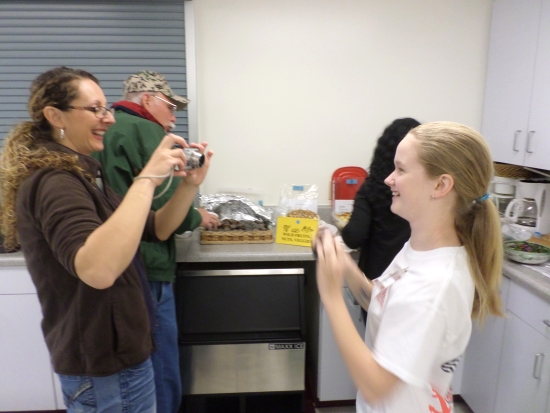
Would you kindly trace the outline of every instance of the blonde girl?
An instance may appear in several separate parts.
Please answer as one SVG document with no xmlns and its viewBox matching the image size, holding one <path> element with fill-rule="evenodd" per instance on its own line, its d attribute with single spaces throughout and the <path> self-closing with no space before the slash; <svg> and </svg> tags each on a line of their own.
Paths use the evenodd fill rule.
<svg viewBox="0 0 550 413">
<path fill-rule="evenodd" d="M 374 283 L 364 276 L 350 257 L 328 233 L 320 233 L 314 247 L 318 254 L 317 279 L 319 293 L 329 317 L 335 338 L 351 375 L 358 388 L 357 413 L 413 413 L 452 412 L 452 393 L 450 387 L 453 373 L 467 345 L 471 332 L 473 317 L 481 320 L 489 314 L 503 315 L 498 290 L 501 278 L 502 252 L 499 217 L 495 207 L 488 199 L 487 190 L 493 174 L 493 164 L 488 146 L 479 134 L 466 126 L 451 122 L 434 122 L 421 125 L 410 131 L 396 149 L 395 169 L 385 181 L 392 191 L 392 211 L 411 224 L 411 237 L 383 274 Z M 341 285 L 344 279 L 356 298 L 369 312 L 365 341 L 357 334 L 341 295 Z"/>
</svg>

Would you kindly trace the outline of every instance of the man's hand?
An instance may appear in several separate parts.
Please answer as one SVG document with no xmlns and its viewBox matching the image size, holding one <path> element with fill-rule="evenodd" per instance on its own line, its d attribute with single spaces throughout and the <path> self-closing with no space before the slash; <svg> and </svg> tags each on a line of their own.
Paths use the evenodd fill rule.
<svg viewBox="0 0 550 413">
<path fill-rule="evenodd" d="M 202 208 L 196 208 L 199 213 L 201 214 L 202 220 L 200 226 L 205 228 L 205 229 L 209 230 L 217 228 L 220 224 L 218 217 L 215 213 L 209 212 L 206 209 Z"/>
</svg>

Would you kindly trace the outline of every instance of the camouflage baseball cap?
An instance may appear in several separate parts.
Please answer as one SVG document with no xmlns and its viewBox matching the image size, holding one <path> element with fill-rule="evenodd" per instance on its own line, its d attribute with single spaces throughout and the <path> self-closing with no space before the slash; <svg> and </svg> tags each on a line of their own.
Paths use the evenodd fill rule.
<svg viewBox="0 0 550 413">
<path fill-rule="evenodd" d="M 164 76 L 156 72 L 150 71 L 142 71 L 129 76 L 124 82 L 124 93 L 141 92 L 158 92 L 162 93 L 169 98 L 177 102 L 176 105 L 179 111 L 183 110 L 189 102 L 187 98 L 177 95 L 173 92 Z"/>
</svg>

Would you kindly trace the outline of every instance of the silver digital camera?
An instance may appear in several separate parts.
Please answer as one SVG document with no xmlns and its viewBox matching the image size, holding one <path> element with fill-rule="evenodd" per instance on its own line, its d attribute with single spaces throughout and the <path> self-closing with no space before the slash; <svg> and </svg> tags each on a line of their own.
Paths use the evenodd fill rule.
<svg viewBox="0 0 550 413">
<path fill-rule="evenodd" d="M 194 148 L 183 148 L 180 144 L 175 144 L 173 148 L 178 148 L 182 149 L 186 157 L 186 164 L 183 170 L 191 170 L 199 168 L 204 164 L 205 155 L 200 153 L 198 149 Z"/>
</svg>

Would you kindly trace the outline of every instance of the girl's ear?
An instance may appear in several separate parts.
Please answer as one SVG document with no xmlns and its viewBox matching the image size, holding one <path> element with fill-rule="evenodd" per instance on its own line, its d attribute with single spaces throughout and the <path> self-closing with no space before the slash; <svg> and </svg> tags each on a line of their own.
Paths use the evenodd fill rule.
<svg viewBox="0 0 550 413">
<path fill-rule="evenodd" d="M 436 184 L 434 196 L 437 198 L 443 197 L 444 196 L 451 191 L 454 187 L 454 179 L 451 175 L 447 174 L 442 174 L 438 179 L 437 183 Z"/>
<path fill-rule="evenodd" d="M 64 129 L 65 125 L 64 120 L 62 115 L 62 111 L 54 107 L 50 106 L 46 106 L 43 110 L 43 112 L 44 116 L 53 127 L 59 129 Z"/>
</svg>

